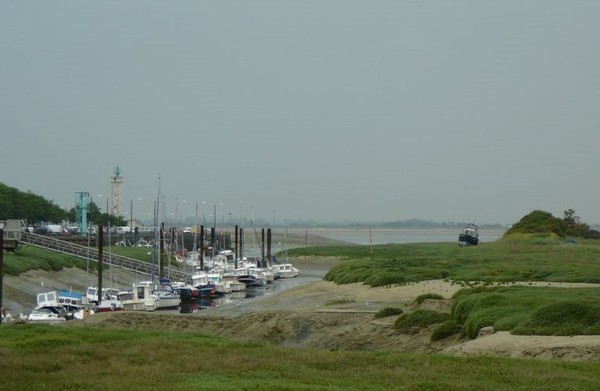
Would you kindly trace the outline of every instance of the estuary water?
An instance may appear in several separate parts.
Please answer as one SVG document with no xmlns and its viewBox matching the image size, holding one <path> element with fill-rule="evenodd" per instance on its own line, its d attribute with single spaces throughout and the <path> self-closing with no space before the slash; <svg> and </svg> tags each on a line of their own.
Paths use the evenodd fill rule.
<svg viewBox="0 0 600 391">
<path fill-rule="evenodd" d="M 420 242 L 457 242 L 458 236 L 463 230 L 455 228 L 423 229 L 402 228 L 398 229 L 309 229 L 308 234 L 360 245 L 379 244 L 419 243 Z M 479 238 L 481 243 L 494 241 L 502 237 L 506 230 L 504 229 L 479 229 Z"/>
</svg>

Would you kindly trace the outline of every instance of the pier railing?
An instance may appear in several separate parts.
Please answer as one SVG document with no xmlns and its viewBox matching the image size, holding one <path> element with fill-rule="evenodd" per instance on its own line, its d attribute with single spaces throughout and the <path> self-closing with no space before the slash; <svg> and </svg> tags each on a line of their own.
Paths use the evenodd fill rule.
<svg viewBox="0 0 600 391">
<path fill-rule="evenodd" d="M 20 242 L 29 244 L 29 245 L 54 251 L 78 257 L 87 260 L 98 262 L 99 258 L 97 249 L 73 243 L 50 236 L 31 233 L 23 231 Z M 158 276 L 158 265 L 153 265 L 149 263 L 132 258 L 120 255 L 108 251 L 103 253 L 103 262 L 112 266 L 134 272 L 147 275 L 151 278 L 152 274 Z M 167 276 L 173 280 L 189 282 L 191 275 L 182 271 L 170 269 Z"/>
</svg>

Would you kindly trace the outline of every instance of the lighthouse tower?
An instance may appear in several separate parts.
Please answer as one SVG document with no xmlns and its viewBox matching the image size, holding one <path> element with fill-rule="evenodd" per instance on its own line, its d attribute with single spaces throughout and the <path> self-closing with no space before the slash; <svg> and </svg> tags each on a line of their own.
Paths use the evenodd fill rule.
<svg viewBox="0 0 600 391">
<path fill-rule="evenodd" d="M 123 178 L 120 175 L 121 171 L 119 167 L 117 166 L 114 171 L 114 176 L 112 176 L 110 180 L 111 190 L 111 215 L 116 216 L 122 216 L 121 211 L 121 186 L 123 182 Z"/>
</svg>

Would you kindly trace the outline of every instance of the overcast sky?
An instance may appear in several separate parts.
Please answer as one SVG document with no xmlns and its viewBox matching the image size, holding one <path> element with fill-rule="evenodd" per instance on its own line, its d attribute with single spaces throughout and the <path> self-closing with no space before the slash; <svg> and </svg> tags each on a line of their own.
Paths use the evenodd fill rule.
<svg viewBox="0 0 600 391">
<path fill-rule="evenodd" d="M 31 191 L 68 208 L 75 206 L 75 192 L 88 192 L 102 208 L 116 165 L 123 175 L 122 209 L 129 211 L 132 199 L 136 218 L 152 212 L 160 183 L 166 213 L 191 216 L 198 202 L 201 214 L 210 214 L 217 203 L 217 216 L 258 217 L 281 224 L 284 220 L 349 221 L 384 221 L 418 219 L 511 224 L 536 208 L 561 216 L 570 207 L 587 223 L 600 223 L 600 108 L 600 1 L 511 0 L 435 1 L 363 0 L 273 1 L 14 1 L 0 0 L 0 182 L 23 191 Z"/>
</svg>

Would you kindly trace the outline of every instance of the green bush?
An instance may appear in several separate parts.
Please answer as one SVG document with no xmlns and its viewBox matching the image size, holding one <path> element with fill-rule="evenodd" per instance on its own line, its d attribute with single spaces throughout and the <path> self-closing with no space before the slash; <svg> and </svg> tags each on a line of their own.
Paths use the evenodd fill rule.
<svg viewBox="0 0 600 391">
<path fill-rule="evenodd" d="M 451 314 L 452 319 L 456 321 L 457 323 L 462 324 L 468 319 L 476 304 L 479 299 L 479 297 L 464 295 L 469 289 L 463 289 L 454 296 L 455 300 L 452 307 Z"/>
<path fill-rule="evenodd" d="M 567 228 L 566 223 L 562 220 L 553 216 L 551 213 L 539 210 L 534 210 L 534 211 L 525 216 L 518 222 L 511 227 L 505 234 L 505 236 L 515 233 L 553 233 L 558 235 L 561 237 L 565 237 Z"/>
<path fill-rule="evenodd" d="M 495 308 L 490 308 L 484 311 L 478 311 L 475 315 L 468 318 L 464 323 L 462 327 L 462 336 L 472 339 L 476 338 L 481 328 L 495 325 L 495 323 L 501 316 L 499 313 L 495 312 Z"/>
<path fill-rule="evenodd" d="M 515 334 L 530 335 L 585 335 L 598 334 L 600 330 L 600 304 L 596 302 L 591 302 L 587 300 L 560 300 L 539 307 L 532 312 L 530 318 L 517 326 L 511 331 Z"/>
<path fill-rule="evenodd" d="M 401 308 L 391 307 L 385 307 L 379 311 L 375 314 L 375 318 L 380 318 L 398 315 L 400 315 L 404 312 Z"/>
<path fill-rule="evenodd" d="M 373 287 L 402 284 L 406 282 L 406 280 L 404 276 L 398 273 L 380 272 L 370 276 L 365 279 L 364 283 Z"/>
<path fill-rule="evenodd" d="M 461 329 L 459 324 L 452 320 L 448 320 L 443 322 L 436 326 L 432 332 L 431 341 L 435 341 L 443 339 L 454 334 L 458 333 Z"/>
<path fill-rule="evenodd" d="M 415 304 L 420 304 L 424 302 L 424 301 L 428 299 L 439 300 L 443 300 L 444 298 L 440 294 L 432 293 L 427 293 L 425 294 L 419 295 L 414 301 Z"/>
<path fill-rule="evenodd" d="M 583 334 L 594 335 L 600 333 L 600 288 L 564 288 L 544 287 L 512 286 L 503 287 L 464 289 L 454 295 L 454 302 L 451 313 L 451 318 L 458 324 L 462 325 L 462 335 L 471 338 L 475 338 L 481 327 L 492 326 L 497 330 L 510 331 L 515 334 L 530 335 L 568 335 Z"/>
<path fill-rule="evenodd" d="M 424 309 L 420 309 L 410 313 L 401 315 L 396 321 L 394 327 L 398 330 L 404 332 L 409 332 L 416 328 L 417 329 L 423 329 L 431 325 L 448 320 L 449 316 L 448 314 L 444 314 L 433 310 Z"/>
</svg>

